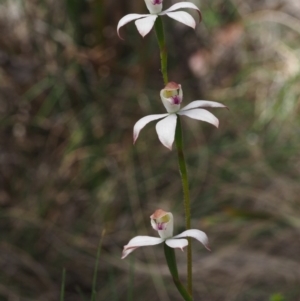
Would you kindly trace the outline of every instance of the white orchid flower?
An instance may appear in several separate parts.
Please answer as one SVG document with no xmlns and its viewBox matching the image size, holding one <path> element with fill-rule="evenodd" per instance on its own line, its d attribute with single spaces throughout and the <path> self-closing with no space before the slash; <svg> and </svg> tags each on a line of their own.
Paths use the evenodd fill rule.
<svg viewBox="0 0 300 301">
<path fill-rule="evenodd" d="M 212 124 L 218 128 L 219 121 L 213 114 L 206 110 L 199 108 L 206 107 L 214 107 L 227 108 L 222 104 L 217 102 L 204 100 L 197 100 L 180 109 L 180 107 L 183 97 L 182 86 L 174 82 L 169 82 L 165 88 L 161 90 L 160 95 L 162 101 L 168 113 L 151 115 L 146 116 L 137 121 L 133 130 L 133 138 L 135 144 L 140 132 L 149 122 L 164 118 L 156 124 L 156 130 L 159 139 L 163 145 L 171 150 L 174 141 L 177 119 L 177 115 L 184 115 L 194 119 L 204 121 Z"/>
<path fill-rule="evenodd" d="M 202 18 L 201 13 L 197 6 L 192 3 L 188 2 L 180 2 L 173 5 L 167 10 L 162 11 L 162 4 L 163 0 L 145 0 L 146 5 L 150 13 L 151 14 L 129 14 L 123 17 L 119 22 L 117 27 L 117 31 L 120 38 L 121 38 L 119 31 L 121 27 L 130 22 L 136 20 L 135 24 L 139 32 L 143 37 L 148 34 L 153 27 L 156 20 L 158 16 L 168 15 L 167 16 L 195 29 L 196 23 L 193 17 L 186 12 L 182 11 L 173 12 L 176 10 L 183 8 L 188 8 L 195 9 L 198 13 L 200 17 L 200 22 Z"/>
<path fill-rule="evenodd" d="M 174 248 L 180 248 L 183 252 L 183 248 L 188 245 L 188 241 L 185 237 L 192 237 L 201 242 L 209 251 L 208 242 L 208 238 L 206 234 L 202 231 L 194 229 L 187 230 L 178 235 L 173 236 L 173 216 L 171 212 L 166 212 L 161 209 L 157 209 L 150 217 L 152 226 L 154 230 L 158 231 L 160 238 L 156 237 L 144 236 L 137 236 L 131 239 L 128 244 L 124 246 L 122 255 L 122 259 L 123 259 L 136 249 L 143 246 L 150 246 L 159 244 L 165 242 L 169 247 Z"/>
</svg>

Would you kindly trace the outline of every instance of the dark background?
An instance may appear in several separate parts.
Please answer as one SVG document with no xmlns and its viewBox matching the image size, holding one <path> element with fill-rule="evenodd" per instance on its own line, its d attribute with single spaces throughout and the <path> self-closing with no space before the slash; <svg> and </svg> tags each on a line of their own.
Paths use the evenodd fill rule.
<svg viewBox="0 0 300 301">
<path fill-rule="evenodd" d="M 143 130 L 135 146 L 132 145 L 132 127 L 142 116 L 166 112 L 159 98 L 159 91 L 163 88 L 159 62 L 159 53 L 153 30 L 143 40 L 132 22 L 121 29 L 124 41 L 117 38 L 116 27 L 120 18 L 129 13 L 147 13 L 143 0 L 126 1 L 106 0 L 42 0 L 1 0 L 0 5 L 0 296 L 0 301 L 59 300 L 63 268 L 66 269 L 65 300 L 90 300 L 92 280 L 101 233 L 105 232 L 102 242 L 97 285 L 97 300 L 150 300 L 173 301 L 181 299 L 172 282 L 164 260 L 161 246 L 139 249 L 124 260 L 119 259 L 123 246 L 135 235 L 157 235 L 150 227 L 149 217 L 157 207 L 174 213 L 176 234 L 184 229 L 184 220 L 181 183 L 177 167 L 176 152 L 167 150 L 158 142 L 153 123 Z M 192 227 L 205 231 L 209 237 L 212 252 L 208 252 L 198 243 L 193 243 L 194 265 L 194 300 L 217 301 L 300 301 L 300 218 L 300 121 L 300 59 L 300 5 L 294 0 L 255 1 L 229 0 L 193 1 L 203 12 L 203 21 L 195 31 L 164 16 L 169 56 L 169 75 L 171 80 L 182 84 L 185 104 L 197 99 L 207 99 L 225 103 L 231 110 L 213 109 L 220 122 L 220 128 L 183 118 L 184 140 L 189 172 L 192 203 Z M 184 281 L 186 273 L 185 252 L 176 251 L 180 273 Z M 164 9 L 174 2 L 165 0 Z M 196 19 L 198 14 L 189 10 Z"/>
</svg>

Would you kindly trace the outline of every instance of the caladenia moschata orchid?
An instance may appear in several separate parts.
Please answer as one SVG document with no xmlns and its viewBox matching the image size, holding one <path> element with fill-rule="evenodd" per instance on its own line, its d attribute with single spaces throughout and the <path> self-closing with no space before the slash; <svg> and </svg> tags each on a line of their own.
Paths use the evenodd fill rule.
<svg viewBox="0 0 300 301">
<path fill-rule="evenodd" d="M 135 143 L 141 131 L 149 122 L 161 119 L 156 125 L 156 129 L 159 139 L 163 145 L 171 150 L 174 140 L 176 145 L 179 170 L 182 184 L 186 231 L 173 237 L 173 218 L 172 214 L 158 209 L 151 217 L 151 223 L 154 229 L 158 232 L 160 237 L 138 236 L 130 240 L 128 244 L 124 247 L 122 258 L 124 258 L 136 249 L 142 246 L 148 246 L 163 243 L 166 259 L 175 284 L 185 301 L 192 301 L 192 245 L 191 237 L 195 238 L 207 247 L 207 236 L 201 231 L 191 229 L 191 202 L 189 190 L 189 182 L 183 146 L 183 137 L 180 116 L 187 116 L 193 119 L 204 121 L 212 124 L 218 128 L 219 123 L 218 119 L 211 113 L 203 108 L 207 107 L 214 108 L 225 108 L 223 104 L 217 102 L 204 100 L 196 100 L 181 108 L 183 97 L 183 92 L 180 84 L 168 81 L 168 69 L 167 67 L 168 57 L 162 16 L 166 15 L 195 29 L 196 23 L 192 16 L 186 12 L 177 10 L 186 8 L 196 10 L 201 18 L 201 12 L 193 3 L 187 2 L 180 2 L 173 5 L 168 9 L 163 11 L 162 8 L 163 0 L 145 0 L 145 2 L 150 14 L 130 14 L 123 17 L 119 22 L 117 28 L 118 36 L 121 27 L 134 20 L 139 33 L 144 37 L 154 26 L 160 53 L 161 71 L 165 88 L 161 90 L 160 96 L 167 113 L 151 115 L 143 117 L 134 125 L 133 134 Z M 187 290 L 179 280 L 175 255 L 174 248 L 178 248 L 182 249 L 187 245 Z"/>
<path fill-rule="evenodd" d="M 161 90 L 160 95 L 162 102 L 168 113 L 149 115 L 138 120 L 134 126 L 133 133 L 134 144 L 135 143 L 141 130 L 150 122 L 156 120 L 163 119 L 156 124 L 156 130 L 159 139 L 163 145 L 171 150 L 174 140 L 177 121 L 177 115 L 183 116 L 187 116 L 193 119 L 204 121 L 218 127 L 219 123 L 218 119 L 211 113 L 202 107 L 221 108 L 227 108 L 222 104 L 217 102 L 204 100 L 197 100 L 180 109 L 183 98 L 183 92 L 181 87 L 182 86 L 174 82 L 170 82 Z"/>
<path fill-rule="evenodd" d="M 191 15 L 186 12 L 182 11 L 175 11 L 182 8 L 189 8 L 194 9 L 198 12 L 201 22 L 202 16 L 201 18 L 201 13 L 197 6 L 190 2 L 180 2 L 173 5 L 167 10 L 162 11 L 162 6 L 163 0 L 145 0 L 145 3 L 150 13 L 151 14 L 129 14 L 120 19 L 117 27 L 117 31 L 120 38 L 119 31 L 121 27 L 130 22 L 136 20 L 135 24 L 139 32 L 143 37 L 149 33 L 153 27 L 156 19 L 160 16 L 166 15 L 173 19 L 174 19 L 190 27 L 195 28 L 196 24 L 195 20 Z"/>
<path fill-rule="evenodd" d="M 208 243 L 208 239 L 206 234 L 202 231 L 194 229 L 187 230 L 173 237 L 173 214 L 170 212 L 166 212 L 162 209 L 158 209 L 150 216 L 151 224 L 154 230 L 157 231 L 160 237 L 142 236 L 137 236 L 131 239 L 128 244 L 124 246 L 122 255 L 122 259 L 123 259 L 136 249 L 143 246 L 150 246 L 160 244 L 164 242 L 167 245 L 172 248 L 178 248 L 182 250 L 188 245 L 188 241 L 185 237 L 190 237 L 194 238 L 200 242 L 209 250 Z"/>
<path fill-rule="evenodd" d="M 168 266 L 173 278 L 174 283 L 184 299 L 185 300 L 189 301 L 193 300 L 191 295 L 187 291 L 180 281 L 179 279 L 174 249 L 178 248 L 182 250 L 188 245 L 188 241 L 186 238 L 190 237 L 194 238 L 200 242 L 204 245 L 206 249 L 210 250 L 208 246 L 208 238 L 206 234 L 202 231 L 195 229 L 186 230 L 180 234 L 173 236 L 173 214 L 170 212 L 166 212 L 162 209 L 158 209 L 150 216 L 151 224 L 154 230 L 157 231 L 160 237 L 142 236 L 137 236 L 131 239 L 124 247 L 122 255 L 122 260 L 126 257 L 132 252 L 138 248 L 144 246 L 150 246 L 157 245 L 163 243 L 165 255 Z"/>
</svg>

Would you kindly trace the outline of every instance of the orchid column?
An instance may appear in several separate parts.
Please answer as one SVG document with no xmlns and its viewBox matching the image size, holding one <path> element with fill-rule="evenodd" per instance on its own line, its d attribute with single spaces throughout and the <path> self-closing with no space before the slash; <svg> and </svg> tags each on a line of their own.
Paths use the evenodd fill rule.
<svg viewBox="0 0 300 301">
<path fill-rule="evenodd" d="M 162 11 L 162 4 L 163 0 L 145 0 L 145 2 L 150 14 L 130 14 L 125 16 L 120 20 L 117 29 L 119 37 L 120 35 L 119 29 L 126 24 L 135 20 L 135 24 L 139 32 L 143 37 L 149 33 L 154 26 L 160 51 L 161 69 L 165 88 L 161 90 L 160 95 L 163 104 L 166 109 L 167 113 L 151 115 L 143 117 L 135 124 L 133 134 L 135 143 L 144 126 L 150 122 L 156 120 L 161 119 L 156 125 L 156 129 L 159 139 L 163 145 L 171 150 L 174 139 L 176 143 L 179 168 L 181 176 L 184 198 L 184 203 L 187 233 L 191 225 L 189 185 L 186 165 L 183 150 L 182 128 L 181 127 L 180 116 L 184 115 L 194 119 L 204 121 L 212 124 L 217 127 L 219 123 L 217 118 L 211 113 L 201 107 L 226 107 L 218 102 L 198 100 L 192 102 L 188 105 L 180 109 L 183 98 L 183 93 L 181 85 L 174 82 L 169 82 L 167 68 L 167 51 L 165 41 L 163 23 L 161 17 L 165 15 L 195 29 L 196 23 L 192 16 L 184 11 L 175 11 L 182 8 L 190 8 L 197 11 L 201 20 L 201 12 L 193 3 L 187 2 L 182 2 L 172 5 L 169 9 Z M 188 234 L 185 246 L 188 246 L 187 262 L 188 287 L 187 292 L 179 281 L 174 251 L 169 248 L 178 246 L 170 246 L 167 239 L 165 242 L 165 251 L 167 262 L 175 284 L 185 300 L 192 300 L 192 255 L 191 242 Z M 124 249 L 123 258 L 138 247 L 147 244 L 142 240 L 134 238 Z M 155 244 L 153 239 L 148 245 Z"/>
</svg>

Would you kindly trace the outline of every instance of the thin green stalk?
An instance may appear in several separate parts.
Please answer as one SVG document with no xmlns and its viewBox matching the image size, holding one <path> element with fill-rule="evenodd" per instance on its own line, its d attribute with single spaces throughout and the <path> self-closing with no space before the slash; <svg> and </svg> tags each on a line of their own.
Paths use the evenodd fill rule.
<svg viewBox="0 0 300 301">
<path fill-rule="evenodd" d="M 175 252 L 173 248 L 171 248 L 164 243 L 164 251 L 166 260 L 175 285 L 185 301 L 193 301 L 193 299 L 192 297 L 181 282 L 179 278 L 178 273 L 176 261 Z"/>
<path fill-rule="evenodd" d="M 160 50 L 161 67 L 161 71 L 163 76 L 163 80 L 165 85 L 168 83 L 167 64 L 167 53 L 165 41 L 163 24 L 162 20 L 160 16 L 159 15 L 155 22 L 155 29 L 158 42 Z"/>
<path fill-rule="evenodd" d="M 134 300 L 133 296 L 134 286 L 134 256 L 132 256 L 130 260 L 130 267 L 129 284 L 129 288 L 127 292 L 127 301 L 132 301 Z"/>
<path fill-rule="evenodd" d="M 176 129 L 175 138 L 177 149 L 179 166 L 182 182 L 184 197 L 184 202 L 186 225 L 186 230 L 190 229 L 191 225 L 190 201 L 189 189 L 188 178 L 185 160 L 183 150 L 183 143 L 182 136 L 181 123 L 178 115 Z M 161 70 L 163 77 L 164 82 L 165 86 L 168 82 L 167 65 L 167 52 L 165 42 L 163 23 L 161 17 L 158 17 L 155 22 L 155 29 L 158 42 L 160 50 L 161 66 Z M 187 273 L 188 291 L 191 296 L 192 294 L 192 255 L 191 240 L 192 239 L 188 238 L 187 263 Z"/>
<path fill-rule="evenodd" d="M 191 228 L 191 221 L 190 202 L 189 185 L 186 164 L 185 159 L 183 151 L 183 141 L 181 123 L 180 116 L 178 116 L 177 121 L 175 136 L 176 148 L 177 146 L 178 161 L 182 182 L 184 198 L 185 217 L 186 223 L 186 228 L 187 230 Z M 187 273 L 188 291 L 192 296 L 192 255 L 191 238 L 187 238 L 189 243 L 187 249 Z"/>
<path fill-rule="evenodd" d="M 61 288 L 60 297 L 60 301 L 64 301 L 65 295 L 65 285 L 66 271 L 64 267 L 62 274 L 62 281 Z"/>
<path fill-rule="evenodd" d="M 91 301 L 95 301 L 96 300 L 96 296 L 97 292 L 96 293 L 97 276 L 98 272 L 99 262 L 101 251 L 101 250 L 103 239 L 105 235 L 105 228 L 102 232 L 100 240 L 98 247 L 97 253 L 95 266 L 93 278 L 92 287 Z"/>
</svg>

